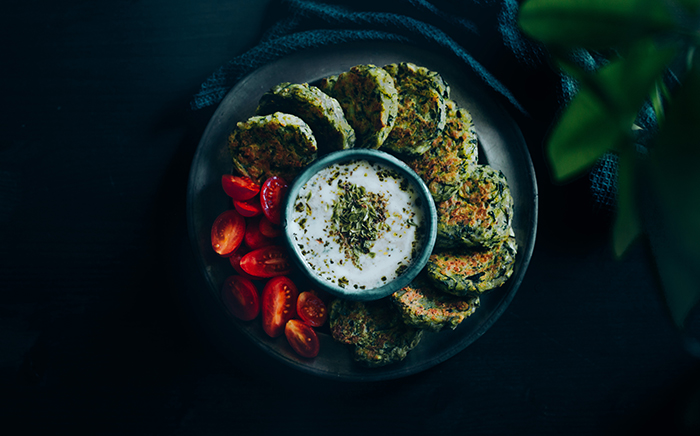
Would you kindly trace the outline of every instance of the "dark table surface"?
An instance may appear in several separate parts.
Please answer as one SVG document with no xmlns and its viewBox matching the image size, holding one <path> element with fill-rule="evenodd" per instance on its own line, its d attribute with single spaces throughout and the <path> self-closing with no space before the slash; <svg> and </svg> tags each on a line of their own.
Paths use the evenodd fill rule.
<svg viewBox="0 0 700 436">
<path fill-rule="evenodd" d="M 395 380 L 356 383 L 332 381 L 304 374 L 279 364 L 246 343 L 213 341 L 186 296 L 198 285 L 186 229 L 185 202 L 189 169 L 197 144 L 215 108 L 190 111 L 191 96 L 215 68 L 255 44 L 264 25 L 267 1 L 61 1 L 13 0 L 3 7 L 0 22 L 2 36 L 0 146 L 0 410 L 5 434 L 17 422 L 21 434 L 319 434 L 349 434 L 371 429 L 400 431 L 406 434 L 644 434 L 651 429 L 663 434 L 680 433 L 681 425 L 697 425 L 699 368 L 667 316 L 647 246 L 638 242 L 621 261 L 612 257 L 609 240 L 610 214 L 593 206 L 585 178 L 566 185 L 553 185 L 542 157 L 542 141 L 551 120 L 537 117 L 519 119 L 537 171 L 540 193 L 538 239 L 528 272 L 514 300 L 498 321 L 476 342 L 452 358 L 423 372 Z"/>
</svg>

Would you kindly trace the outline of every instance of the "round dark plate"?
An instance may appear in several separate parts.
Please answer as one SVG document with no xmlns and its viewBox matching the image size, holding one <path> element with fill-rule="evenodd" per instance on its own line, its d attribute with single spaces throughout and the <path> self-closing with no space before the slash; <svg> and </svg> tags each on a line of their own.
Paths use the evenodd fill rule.
<svg viewBox="0 0 700 436">
<path fill-rule="evenodd" d="M 445 57 L 409 46 L 389 43 L 365 43 L 344 45 L 296 53 L 260 68 L 239 82 L 225 97 L 215 112 L 204 133 L 192 162 L 187 195 L 188 236 L 206 285 L 193 291 L 211 294 L 210 302 L 225 319 L 218 327 L 225 335 L 227 329 L 240 332 L 272 357 L 304 372 L 330 378 L 362 381 L 392 379 L 407 376 L 427 369 L 459 353 L 481 336 L 501 315 L 513 298 L 525 274 L 534 247 L 537 224 L 537 187 L 533 165 L 520 130 L 506 111 L 487 94 L 482 83 L 469 71 Z M 221 175 L 233 172 L 226 139 L 236 122 L 245 120 L 254 114 L 259 98 L 271 87 L 281 82 L 310 82 L 345 71 L 357 64 L 373 64 L 381 66 L 395 62 L 412 62 L 440 73 L 450 86 L 452 100 L 471 113 L 480 143 L 480 161 L 504 172 L 509 183 L 515 203 L 514 230 L 519 248 L 513 275 L 503 286 L 483 296 L 477 311 L 454 330 L 425 334 L 421 342 L 402 362 L 377 368 L 365 368 L 352 361 L 350 348 L 333 340 L 327 332 L 320 330 L 321 353 L 312 360 L 297 357 L 283 336 L 272 340 L 263 332 L 260 319 L 244 322 L 228 314 L 220 297 L 220 289 L 226 277 L 234 273 L 227 259 L 219 257 L 211 248 L 210 231 L 214 219 L 232 204 L 221 188 Z"/>
</svg>

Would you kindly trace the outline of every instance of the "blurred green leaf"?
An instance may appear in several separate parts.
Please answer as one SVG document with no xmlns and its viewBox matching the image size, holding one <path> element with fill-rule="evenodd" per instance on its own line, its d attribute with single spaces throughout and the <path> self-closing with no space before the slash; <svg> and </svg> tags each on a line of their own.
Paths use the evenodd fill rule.
<svg viewBox="0 0 700 436">
<path fill-rule="evenodd" d="M 528 0 L 521 5 L 518 21 L 524 33 L 548 45 L 573 48 L 578 47 L 597 49 L 625 45 L 637 39 L 672 30 L 676 27 L 677 21 L 669 8 L 671 1 L 645 0 Z"/>
<path fill-rule="evenodd" d="M 629 146 L 623 147 L 619 150 L 617 190 L 617 202 L 616 215 L 613 227 L 613 247 L 616 256 L 621 257 L 629 246 L 641 233 L 641 225 L 636 196 L 637 198 L 636 169 L 636 151 L 631 143 Z"/>
<path fill-rule="evenodd" d="M 643 39 L 634 44 L 626 54 L 623 62 L 616 62 L 601 70 L 601 78 L 606 90 L 619 108 L 626 111 L 639 111 L 644 102 L 656 89 L 656 85 L 662 81 L 663 75 L 679 51 L 678 45 L 666 45 L 662 46 L 650 39 Z"/>
<path fill-rule="evenodd" d="M 580 90 L 570 103 L 555 126 L 548 140 L 547 151 L 555 178 L 561 180 L 575 176 L 591 167 L 604 152 L 616 149 L 632 141 L 632 126 L 642 105 L 676 53 L 675 49 L 671 47 L 658 48 L 656 44 L 649 40 L 644 40 L 635 45 L 629 52 L 627 57 L 618 59 L 594 73 L 586 73 L 568 64 L 562 64 L 565 70 L 574 76 L 580 83 Z"/>
<path fill-rule="evenodd" d="M 610 112 L 605 104 L 588 88 L 583 88 L 574 98 L 564 112 L 552 131 L 547 144 L 547 152 L 555 180 L 565 180 L 581 173 L 589 168 L 608 150 L 615 150 L 624 142 L 630 140 L 630 133 L 621 129 L 615 115 L 610 117 Z"/>
<path fill-rule="evenodd" d="M 654 247 L 667 301 L 674 318 L 680 325 L 692 308 L 700 299 L 700 226 L 700 136 L 697 131 L 700 120 L 700 69 L 697 64 L 682 79 L 681 83 L 673 92 L 673 97 L 668 106 L 665 121 L 649 153 L 650 181 L 655 200 L 659 206 L 657 212 L 658 222 L 653 223 L 656 228 L 651 231 L 662 234 Z"/>
<path fill-rule="evenodd" d="M 651 95 L 651 101 L 655 116 L 658 124 L 663 124 L 665 116 L 664 99 L 665 96 L 668 96 L 667 92 L 667 88 L 663 82 L 663 78 L 657 79 L 657 81 Z"/>
</svg>

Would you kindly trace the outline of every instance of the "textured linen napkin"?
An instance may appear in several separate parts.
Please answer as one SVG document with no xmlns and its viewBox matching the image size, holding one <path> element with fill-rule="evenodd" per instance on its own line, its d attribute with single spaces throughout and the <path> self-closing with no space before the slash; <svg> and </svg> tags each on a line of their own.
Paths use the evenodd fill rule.
<svg viewBox="0 0 700 436">
<path fill-rule="evenodd" d="M 191 103 L 192 109 L 199 109 L 219 103 L 236 82 L 263 65 L 300 50 L 360 41 L 391 41 L 404 43 L 439 52 L 452 57 L 476 74 L 495 94 L 511 112 L 524 118 L 540 116 L 552 119 L 561 105 L 575 92 L 575 84 L 553 74 L 546 62 L 546 54 L 542 47 L 526 39 L 519 30 L 516 23 L 519 4 L 517 0 L 470 0 L 456 2 L 452 0 L 340 1 L 274 0 L 268 9 L 276 14 L 271 20 L 273 24 L 268 28 L 257 45 L 218 68 L 201 86 Z M 592 197 L 598 204 L 609 209 L 615 200 L 617 161 L 613 154 L 604 157 L 590 173 Z M 542 81 L 551 92 L 545 92 L 543 87 L 532 83 L 533 78 L 548 77 Z M 594 65 L 598 60 L 584 54 L 580 62 Z"/>
</svg>

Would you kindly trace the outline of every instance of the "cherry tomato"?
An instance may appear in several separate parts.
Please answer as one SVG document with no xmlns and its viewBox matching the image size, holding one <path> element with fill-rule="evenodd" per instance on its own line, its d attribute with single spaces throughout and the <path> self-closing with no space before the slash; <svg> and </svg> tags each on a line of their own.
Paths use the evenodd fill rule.
<svg viewBox="0 0 700 436">
<path fill-rule="evenodd" d="M 232 314 L 241 320 L 248 321 L 255 319 L 258 315 L 260 311 L 260 300 L 257 289 L 251 280 L 242 276 L 236 275 L 228 277 L 225 281 L 222 290 L 222 296 L 225 304 Z"/>
<path fill-rule="evenodd" d="M 298 296 L 298 291 L 292 280 L 285 276 L 280 276 L 271 279 L 266 283 L 262 293 L 262 320 L 263 330 L 271 337 L 277 337 L 283 334 L 286 323 L 295 316 L 295 312 L 296 300 Z"/>
<path fill-rule="evenodd" d="M 240 261 L 244 255 L 251 251 L 246 246 L 242 244 L 229 258 L 230 263 L 233 268 L 238 274 L 251 280 L 258 280 L 261 278 L 250 275 L 242 269 L 240 265 Z"/>
<path fill-rule="evenodd" d="M 274 244 L 274 240 L 265 236 L 261 233 L 259 224 L 260 218 L 252 218 L 247 222 L 246 231 L 244 238 L 245 243 L 249 248 L 253 250 Z"/>
<path fill-rule="evenodd" d="M 319 339 L 314 330 L 308 325 L 297 319 L 293 319 L 288 321 L 285 327 L 285 335 L 289 343 L 296 353 L 303 357 L 312 358 L 318 355 L 320 347 Z"/>
<path fill-rule="evenodd" d="M 241 177 L 230 175 L 223 175 L 221 180 L 223 189 L 226 194 L 235 200 L 242 201 L 247 200 L 252 198 L 260 192 L 260 185 L 256 183 L 251 179 L 247 177 Z"/>
<path fill-rule="evenodd" d="M 260 195 L 263 212 L 270 221 L 275 224 L 281 224 L 281 217 L 283 200 L 288 189 L 288 185 L 285 180 L 276 176 L 274 176 L 267 179 L 263 184 L 261 188 Z"/>
<path fill-rule="evenodd" d="M 241 201 L 233 200 L 235 209 L 242 215 L 245 217 L 254 217 L 262 214 L 263 210 L 259 199 L 257 196 L 247 200 Z"/>
<path fill-rule="evenodd" d="M 296 308 L 300 319 L 312 327 L 319 327 L 324 324 L 328 316 L 328 312 L 325 304 L 315 293 L 306 291 L 301 293 L 298 298 Z"/>
<path fill-rule="evenodd" d="M 271 245 L 254 250 L 244 256 L 240 261 L 240 266 L 244 271 L 253 276 L 263 278 L 268 278 L 285 275 L 290 273 L 292 268 L 289 256 L 287 250 L 281 246 Z"/>
<path fill-rule="evenodd" d="M 274 238 L 282 235 L 282 227 L 278 225 L 273 223 L 264 215 L 262 215 L 259 224 L 259 228 L 261 233 L 265 236 L 270 238 Z"/>
<path fill-rule="evenodd" d="M 213 223 L 211 231 L 211 237 L 212 247 L 217 254 L 224 256 L 229 256 L 236 250 L 242 241 L 245 233 L 245 220 L 236 210 L 227 210 L 219 215 Z"/>
</svg>

